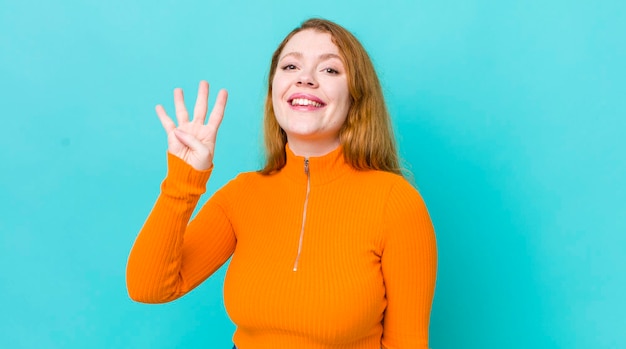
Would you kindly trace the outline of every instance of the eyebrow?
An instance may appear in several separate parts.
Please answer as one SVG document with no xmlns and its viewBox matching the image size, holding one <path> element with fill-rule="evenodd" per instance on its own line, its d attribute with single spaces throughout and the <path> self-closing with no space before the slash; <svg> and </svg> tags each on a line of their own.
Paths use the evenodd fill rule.
<svg viewBox="0 0 626 349">
<path fill-rule="evenodd" d="M 333 53 L 327 53 L 319 55 L 319 60 L 323 60 L 334 59 L 332 58 L 338 59 L 343 62 L 342 58 L 338 55 Z M 294 56 L 297 58 L 302 58 L 303 54 L 301 52 L 293 51 L 295 52 L 290 52 L 286 54 L 279 58 L 279 61 L 281 61 L 286 57 L 290 56 Z"/>
</svg>

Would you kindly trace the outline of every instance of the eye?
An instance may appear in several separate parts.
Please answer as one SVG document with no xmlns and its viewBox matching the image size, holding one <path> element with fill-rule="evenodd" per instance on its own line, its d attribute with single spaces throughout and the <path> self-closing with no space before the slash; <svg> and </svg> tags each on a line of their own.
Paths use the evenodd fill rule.
<svg viewBox="0 0 626 349">
<path fill-rule="evenodd" d="M 331 68 L 328 68 L 324 69 L 324 72 L 331 74 L 339 74 L 339 71 L 335 69 Z"/>
<path fill-rule="evenodd" d="M 288 64 L 284 66 L 283 65 L 282 70 L 295 70 L 296 68 L 296 66 L 292 64 Z"/>
</svg>

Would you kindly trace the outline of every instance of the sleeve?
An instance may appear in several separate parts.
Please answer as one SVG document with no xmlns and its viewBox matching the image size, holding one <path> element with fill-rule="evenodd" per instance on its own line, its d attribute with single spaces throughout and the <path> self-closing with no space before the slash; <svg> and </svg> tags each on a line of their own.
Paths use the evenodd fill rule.
<svg viewBox="0 0 626 349">
<path fill-rule="evenodd" d="M 437 257 L 435 234 L 427 209 L 419 193 L 407 182 L 403 180 L 401 184 L 396 185 L 392 188 L 384 211 L 384 227 L 383 250 L 381 260 L 387 303 L 384 316 L 382 345 L 383 349 L 428 349 L 428 337 L 429 323 L 436 279 Z"/>
<path fill-rule="evenodd" d="M 161 187 L 161 192 L 151 212 L 136 239 L 129 255 L 126 273 L 127 290 L 132 300 L 147 303 L 164 303 L 178 298 L 187 293 L 198 285 L 223 265 L 234 251 L 236 240 L 230 221 L 220 205 L 212 198 L 205 204 L 191 223 L 189 221 L 200 197 L 206 191 L 206 183 L 212 170 L 197 171 L 180 159 L 168 153 L 168 173 Z"/>
</svg>

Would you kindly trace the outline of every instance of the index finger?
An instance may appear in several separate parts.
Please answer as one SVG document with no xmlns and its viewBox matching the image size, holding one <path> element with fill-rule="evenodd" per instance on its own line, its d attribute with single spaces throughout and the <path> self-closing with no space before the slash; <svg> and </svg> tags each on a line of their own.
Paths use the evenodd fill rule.
<svg viewBox="0 0 626 349">
<path fill-rule="evenodd" d="M 163 106 L 158 104 L 155 108 L 157 114 L 166 133 L 169 134 L 172 130 L 176 128 L 175 124 L 167 114 Z"/>
<path fill-rule="evenodd" d="M 184 101 L 183 90 L 180 88 L 174 88 L 174 98 L 175 110 L 177 121 L 179 126 L 189 121 L 188 113 Z"/>
</svg>

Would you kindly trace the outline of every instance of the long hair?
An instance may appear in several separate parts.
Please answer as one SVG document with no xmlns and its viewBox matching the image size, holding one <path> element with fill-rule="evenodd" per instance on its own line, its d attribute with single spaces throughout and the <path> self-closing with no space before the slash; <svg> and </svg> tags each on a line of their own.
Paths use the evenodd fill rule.
<svg viewBox="0 0 626 349">
<path fill-rule="evenodd" d="M 277 122 L 272 101 L 272 83 L 277 67 L 279 57 L 287 42 L 297 33 L 304 30 L 314 30 L 331 35 L 333 43 L 337 46 L 346 68 L 348 86 L 351 102 L 347 117 L 339 132 L 340 143 L 343 148 L 344 160 L 356 170 L 381 170 L 402 175 L 400 163 L 390 118 L 385 102 L 380 83 L 370 58 L 361 44 L 349 31 L 337 24 L 327 20 L 314 18 L 306 21 L 287 35 L 275 51 L 272 57 L 268 81 L 268 90 L 265 103 L 264 128 L 264 136 L 266 163 L 260 173 L 267 175 L 280 170 L 286 163 L 286 151 L 287 135 Z"/>
</svg>

